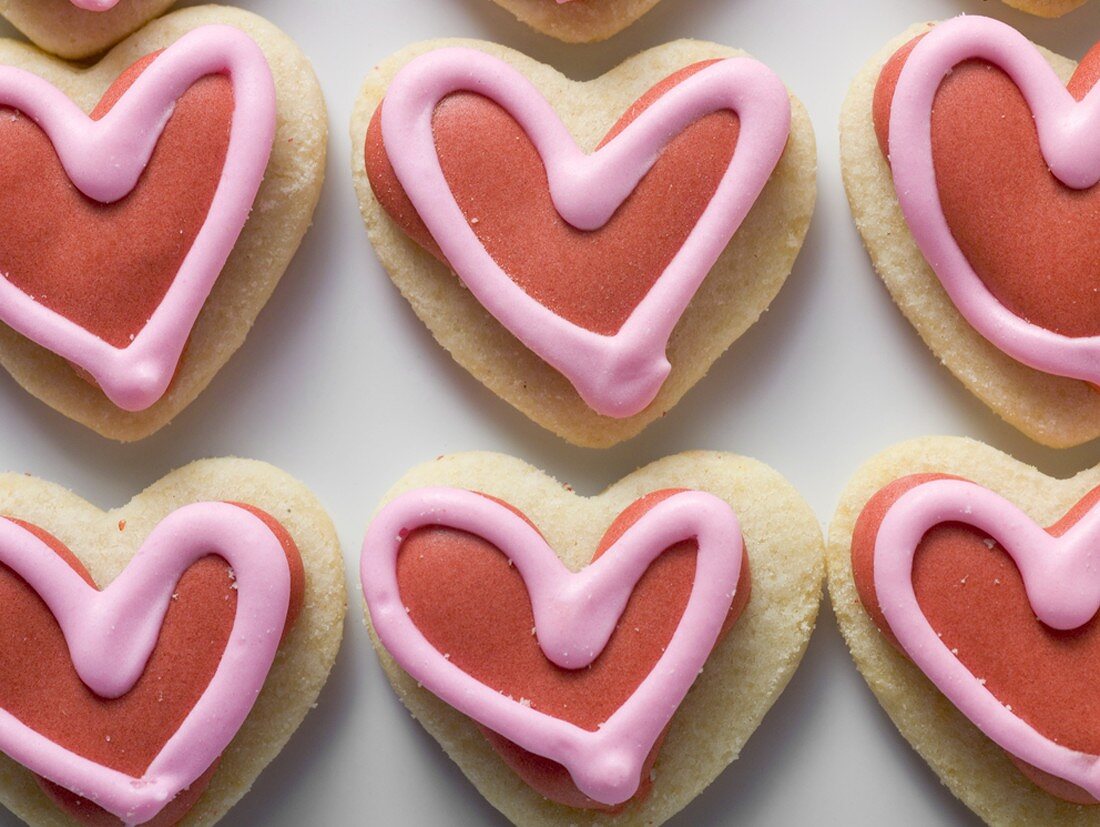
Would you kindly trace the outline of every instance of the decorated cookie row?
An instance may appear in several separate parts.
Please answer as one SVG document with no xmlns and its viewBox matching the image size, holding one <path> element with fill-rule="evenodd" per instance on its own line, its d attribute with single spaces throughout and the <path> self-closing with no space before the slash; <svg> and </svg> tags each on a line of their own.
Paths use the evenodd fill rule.
<svg viewBox="0 0 1100 827">
<path fill-rule="evenodd" d="M 435 41 L 410 47 L 382 63 L 368 79 L 353 117 L 353 172 L 370 238 L 392 279 L 442 345 L 488 387 L 539 423 L 579 445 L 606 446 L 630 437 L 669 410 L 769 305 L 791 270 L 814 210 L 815 149 L 811 125 L 800 103 L 763 63 L 718 45 L 684 40 L 646 51 L 598 80 L 578 84 L 511 50 L 479 41 Z M 326 140 L 323 98 L 306 60 L 286 37 L 254 14 L 200 6 L 153 21 L 91 70 L 70 70 L 25 45 L 0 40 L 0 177 L 7 206 L 0 212 L 0 361 L 34 396 L 109 437 L 138 440 L 163 426 L 193 400 L 241 343 L 305 233 L 321 188 Z M 1100 338 L 1097 334 L 1100 180 L 1100 52 L 1093 50 L 1078 67 L 1040 51 L 1004 24 L 977 16 L 917 27 L 888 46 L 857 79 L 843 113 L 844 175 L 857 222 L 875 263 L 898 302 L 941 359 L 991 407 L 1037 440 L 1061 447 L 1100 435 Z M 592 112 L 623 113 L 606 134 Z"/>
<path fill-rule="evenodd" d="M 361 582 L 372 639 L 397 694 L 487 799 L 517 825 L 595 823 L 660 825 L 702 791 L 737 755 L 798 666 L 815 623 L 826 566 L 833 605 L 857 664 L 899 728 L 961 800 L 991 823 L 1086 823 L 1100 794 L 1100 748 L 1095 711 L 1100 467 L 1058 482 L 972 440 L 936 438 L 898 445 L 868 463 L 848 485 L 831 528 L 827 554 L 816 518 L 789 483 L 765 465 L 731 454 L 692 452 L 655 462 L 588 500 L 517 459 L 484 452 L 443 457 L 411 470 L 382 501 L 361 548 Z M 303 486 L 268 465 L 241 460 L 207 460 L 177 471 L 118 510 L 104 513 L 56 486 L 22 475 L 0 476 L 0 748 L 0 801 L 30 824 L 212 824 L 242 796 L 312 707 L 337 654 L 346 605 L 341 552 L 329 518 Z"/>
<path fill-rule="evenodd" d="M 0 15 L 19 28 L 39 47 L 65 58 L 85 58 L 101 52 L 171 7 L 176 0 L 0 0 Z M 498 4 L 538 31 L 567 42 L 593 42 L 607 39 L 629 26 L 657 4 L 660 0 L 493 0 Z M 1007 5 L 1043 17 L 1058 17 L 1084 4 L 1087 0 L 1003 0 Z M 330 6 L 334 14 L 340 5 L 334 1 Z"/>
</svg>

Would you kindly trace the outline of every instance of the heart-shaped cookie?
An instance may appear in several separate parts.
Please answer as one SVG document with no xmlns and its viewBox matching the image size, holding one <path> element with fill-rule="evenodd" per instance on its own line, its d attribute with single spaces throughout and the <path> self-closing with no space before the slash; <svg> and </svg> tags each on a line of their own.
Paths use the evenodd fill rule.
<svg viewBox="0 0 1100 827">
<path fill-rule="evenodd" d="M 546 67 L 496 45 L 467 41 L 434 41 L 412 47 L 385 62 L 369 80 L 353 120 L 354 173 L 371 239 L 389 274 L 439 341 L 477 378 L 540 424 L 581 445 L 606 446 L 630 437 L 670 408 L 767 306 L 790 271 L 812 212 L 814 153 L 809 123 L 774 74 L 757 62 L 712 44 L 679 42 L 643 53 L 597 81 L 576 85 Z M 593 111 L 627 111 L 607 136 Z"/>
<path fill-rule="evenodd" d="M 497 4 L 513 14 L 520 21 L 545 34 L 568 43 L 588 43 L 606 40 L 628 27 L 656 5 L 660 0 L 494 0 Z"/>
<path fill-rule="evenodd" d="M 586 823 L 660 824 L 682 808 L 721 772 L 762 719 L 798 664 L 816 615 L 822 571 L 817 525 L 807 507 L 783 479 L 759 463 L 729 455 L 698 452 L 668 458 L 638 471 L 598 497 L 586 500 L 520 461 L 496 454 L 452 455 L 412 470 L 392 491 L 368 530 L 361 566 L 369 619 L 386 672 L 403 701 L 491 803 L 517 824 Z M 778 527 L 772 517 L 778 510 L 791 517 Z M 700 737 L 699 716 L 706 716 L 708 734 Z"/>
<path fill-rule="evenodd" d="M 340 550 L 331 524 L 308 490 L 271 466 L 239 460 L 209 460 L 178 470 L 117 511 L 103 513 L 59 487 L 17 474 L 0 478 L 0 588 L 4 617 L 0 650 L 0 801 L 28 823 L 106 824 L 116 818 L 130 824 L 213 823 L 246 792 L 259 772 L 279 751 L 314 703 L 338 650 L 345 607 Z"/>
<path fill-rule="evenodd" d="M 980 443 L 959 439 L 933 438 L 906 443 L 881 454 L 860 470 L 845 492 L 829 537 L 829 583 L 834 607 L 856 663 L 900 731 L 960 799 L 990 823 L 1092 824 L 1100 815 L 1093 805 L 1100 786 L 1100 751 L 1092 676 L 1098 659 L 1100 587 L 1092 561 L 1100 534 L 1100 469 L 1088 470 L 1069 480 L 1053 480 Z"/>
<path fill-rule="evenodd" d="M 964 17 L 913 30 L 889 45 L 857 78 L 843 111 L 842 136 L 845 180 L 854 215 L 875 264 L 895 299 L 934 352 L 977 395 L 1005 419 L 1042 443 L 1065 447 L 1100 435 L 1100 399 L 1093 387 L 1100 379 L 1100 328 L 1096 327 L 1099 249 L 1095 229 L 1100 218 L 1100 154 L 1092 138 L 1100 128 L 1100 93 L 1091 90 L 1100 74 L 1100 50 L 1093 50 L 1075 71 L 1069 62 L 1044 54 L 1008 26 L 984 17 Z"/>
<path fill-rule="evenodd" d="M 60 411 L 110 437 L 132 441 L 156 431 L 193 400 L 241 343 L 293 254 L 312 216 L 324 168 L 323 104 L 309 65 L 287 38 L 256 16 L 223 8 L 204 7 L 173 13 L 134 35 L 91 70 L 75 71 L 19 43 L 0 42 L 0 144 L 4 149 L 0 175 L 6 202 L 0 212 L 0 322 L 0 362 L 32 393 Z"/>
<path fill-rule="evenodd" d="M 62 58 L 76 60 L 99 54 L 170 8 L 176 0 L 0 0 L 0 14 L 43 50 Z"/>
</svg>

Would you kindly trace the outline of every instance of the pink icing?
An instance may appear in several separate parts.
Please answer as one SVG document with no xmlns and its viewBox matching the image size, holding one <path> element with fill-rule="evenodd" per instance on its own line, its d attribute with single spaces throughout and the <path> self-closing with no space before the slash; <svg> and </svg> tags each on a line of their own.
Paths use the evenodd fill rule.
<svg viewBox="0 0 1100 827">
<path fill-rule="evenodd" d="M 1010 555 L 1020 572 L 1032 608 L 1039 620 L 1055 630 L 1073 630 L 1087 623 L 1100 608 L 1100 505 L 1096 505 L 1060 537 L 1054 537 L 1007 500 L 989 490 L 968 481 L 940 479 L 920 484 L 902 495 L 887 511 L 876 536 L 873 567 L 875 591 L 882 611 L 891 631 L 911 659 L 964 715 L 1000 747 L 1026 763 L 1088 791 L 1094 797 L 1100 797 L 1100 757 L 1077 752 L 1048 739 L 1007 708 L 946 646 L 920 609 L 912 581 L 915 553 L 925 534 L 935 526 L 956 521 L 988 533 Z"/>
<path fill-rule="evenodd" d="M 783 83 L 761 63 L 744 57 L 720 61 L 679 82 L 597 152 L 584 154 L 550 105 L 524 76 L 502 61 L 473 49 L 447 48 L 429 52 L 408 63 L 395 77 L 386 93 L 381 119 L 383 141 L 395 175 L 452 268 L 485 308 L 535 353 L 567 377 L 587 404 L 600 414 L 625 418 L 645 408 L 655 397 L 671 368 L 664 352 L 673 328 L 765 185 L 785 147 L 790 125 L 790 101 Z M 432 114 L 443 97 L 458 91 L 470 91 L 494 100 L 514 117 L 534 143 L 546 167 L 552 199 L 560 215 L 578 230 L 593 231 L 603 226 L 648 172 L 669 140 L 701 117 L 716 111 L 733 110 L 740 117 L 740 132 L 735 153 L 706 210 L 663 274 L 615 335 L 601 335 L 567 321 L 530 296 L 506 274 L 481 245 L 450 190 L 439 162 L 432 129 Z"/>
<path fill-rule="evenodd" d="M 177 509 L 155 528 L 123 572 L 102 591 L 93 588 L 42 540 L 13 521 L 0 518 L 0 562 L 22 577 L 41 597 L 59 623 L 80 679 L 101 698 L 117 698 L 128 692 L 139 679 L 156 644 L 175 586 L 184 572 L 199 559 L 215 553 L 233 569 L 238 596 L 235 619 L 224 654 L 206 690 L 140 780 L 77 755 L 34 731 L 4 710 L 0 710 L 0 750 L 35 773 L 90 800 L 132 826 L 149 821 L 214 763 L 240 728 L 264 684 L 281 639 L 291 594 L 291 576 L 282 544 L 263 520 L 244 509 L 227 503 L 199 503 Z"/>
<path fill-rule="evenodd" d="M 1068 337 L 1028 322 L 998 302 L 969 263 L 952 234 L 939 199 L 932 150 L 931 114 L 936 93 L 943 79 L 961 62 L 977 58 L 1002 68 L 1019 88 L 1033 113 L 1043 155 L 1053 175 L 1069 188 L 1087 189 L 1100 181 L 1100 87 L 1095 87 L 1080 101 L 1075 100 L 1044 58 L 1024 36 L 1002 23 L 984 17 L 962 16 L 935 26 L 917 43 L 901 71 L 891 107 L 889 134 L 890 163 L 899 203 L 916 242 L 959 311 L 976 330 L 1005 353 L 1023 363 L 1048 373 L 1100 383 L 1100 337 Z"/>
<path fill-rule="evenodd" d="M 534 527 L 505 506 L 475 492 L 446 488 L 425 488 L 406 493 L 387 505 L 374 520 L 365 539 L 361 561 L 362 584 L 373 625 L 384 646 L 404 670 L 449 705 L 526 750 L 565 765 L 577 787 L 595 801 L 612 806 L 629 800 L 638 789 L 641 770 L 651 750 L 702 669 L 720 633 L 738 584 L 743 550 L 739 521 L 727 503 L 702 491 L 678 493 L 652 507 L 601 556 L 577 574 L 568 570 Z M 510 699 L 466 674 L 429 643 L 407 614 L 397 585 L 397 559 L 404 540 L 414 529 L 440 525 L 474 534 L 493 544 L 515 564 L 530 594 L 539 645 L 546 657 L 563 669 L 584 669 L 603 652 L 637 583 L 653 560 L 674 544 L 694 538 L 699 546 L 694 584 L 682 618 L 662 657 L 628 700 L 596 731 L 589 731 Z"/>
<path fill-rule="evenodd" d="M 30 116 L 47 134 L 73 184 L 88 197 L 107 204 L 123 198 L 136 186 L 177 100 L 198 79 L 211 74 L 227 74 L 233 87 L 234 109 L 224 169 L 205 221 L 160 306 L 128 347 L 118 348 L 41 304 L 0 275 L 0 320 L 30 339 L 88 371 L 114 404 L 127 411 L 145 410 L 163 396 L 172 379 L 188 335 L 246 221 L 267 165 L 275 130 L 275 95 L 272 75 L 261 49 L 244 32 L 228 26 L 210 25 L 188 32 L 157 57 L 102 119 L 94 121 L 47 81 L 15 67 L 0 67 L 0 106 L 12 107 Z"/>
<path fill-rule="evenodd" d="M 113 8 L 118 4 L 119 0 L 70 0 L 73 6 L 87 11 L 100 12 L 107 11 Z"/>
</svg>

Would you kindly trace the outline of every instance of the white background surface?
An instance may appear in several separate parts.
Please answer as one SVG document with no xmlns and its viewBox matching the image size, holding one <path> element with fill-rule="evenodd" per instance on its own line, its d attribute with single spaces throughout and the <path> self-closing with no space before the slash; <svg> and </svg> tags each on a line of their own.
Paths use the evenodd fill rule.
<svg viewBox="0 0 1100 827">
<path fill-rule="evenodd" d="M 996 418 L 937 363 L 894 306 L 868 263 L 851 222 L 840 179 L 836 123 L 847 84 L 867 57 L 911 23 L 965 12 L 989 14 L 1012 23 L 1036 42 L 1078 59 L 1100 33 L 1100 0 L 1058 21 L 1041 21 L 982 0 L 666 0 L 629 30 L 602 44 L 569 47 L 532 32 L 487 0 L 249 0 L 239 3 L 281 25 L 313 60 L 328 102 L 331 130 L 328 176 L 313 228 L 247 343 L 202 396 L 165 431 L 133 446 L 110 443 L 46 408 L 0 374 L 0 468 L 31 473 L 68 486 L 103 508 L 118 505 L 177 466 L 207 456 L 237 455 L 270 461 L 306 482 L 332 513 L 344 544 L 351 597 L 345 644 L 317 708 L 225 825 L 385 824 L 426 825 L 504 824 L 395 699 L 377 664 L 362 623 L 355 567 L 365 522 L 381 495 L 408 467 L 442 453 L 489 448 L 517 455 L 590 495 L 648 461 L 691 448 L 723 449 L 758 457 L 788 476 L 827 524 L 846 479 L 868 457 L 898 440 L 926 434 L 962 434 L 984 440 L 1053 475 L 1066 476 L 1100 461 L 1100 445 L 1058 452 L 1033 444 Z M 820 191 L 816 216 L 795 271 L 768 314 L 733 347 L 673 412 L 634 440 L 606 452 L 572 447 L 525 419 L 456 366 L 416 319 L 376 262 L 362 226 L 350 177 L 347 126 L 359 84 L 375 62 L 410 42 L 439 36 L 481 36 L 520 49 L 580 80 L 597 76 L 639 50 L 679 37 L 700 37 L 746 49 L 772 67 L 807 105 L 818 136 Z M 803 666 L 737 761 L 673 825 L 977 824 L 898 735 L 852 665 L 826 602 Z"/>
</svg>

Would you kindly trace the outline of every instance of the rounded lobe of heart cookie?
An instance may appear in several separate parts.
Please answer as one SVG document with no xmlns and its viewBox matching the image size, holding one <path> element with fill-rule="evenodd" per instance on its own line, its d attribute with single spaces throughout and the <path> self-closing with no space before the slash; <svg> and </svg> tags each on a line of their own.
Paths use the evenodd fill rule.
<svg viewBox="0 0 1100 827">
<path fill-rule="evenodd" d="M 1095 714 L 1100 698 L 1094 677 L 1100 666 L 1100 620 L 1094 615 L 1074 628 L 1058 630 L 1038 619 L 1019 566 L 1000 543 L 984 531 L 960 521 L 946 520 L 925 533 L 912 560 L 912 585 L 919 608 L 942 643 L 1001 704 L 1042 736 L 1084 756 L 1100 756 L 1100 723 Z M 876 556 L 892 552 L 879 546 L 879 533 L 884 520 L 902 497 L 920 487 L 939 481 L 960 479 L 940 474 L 905 476 L 882 489 L 867 502 L 856 523 L 852 544 L 853 577 L 864 608 L 881 633 L 904 655 L 909 656 L 883 612 L 884 597 L 876 585 Z M 1097 803 L 1089 792 L 1061 777 L 1036 769 L 1006 749 L 1007 754 L 1036 784 L 1052 794 L 1077 803 Z M 1061 537 L 1100 504 L 1100 489 L 1093 490 L 1047 531 L 1051 537 Z"/>
<path fill-rule="evenodd" d="M 1094 382 L 1100 378 L 1100 268 L 1100 236 L 1094 231 L 1100 219 L 1100 156 L 1093 139 L 1100 126 L 1100 93 L 1090 93 L 1100 72 L 1100 48 L 1094 48 L 1082 62 L 1066 90 L 1047 62 L 1024 37 L 1005 25 L 985 18 L 964 16 L 939 24 L 898 51 L 883 69 L 875 93 L 873 113 L 880 144 L 890 163 L 900 204 L 915 240 L 958 310 L 977 331 L 1012 358 L 1045 372 Z"/>
<path fill-rule="evenodd" d="M 590 652 L 581 668 L 564 668 L 546 657 L 544 632 L 536 620 L 538 599 L 529 589 L 522 565 L 487 539 L 469 531 L 428 524 L 406 533 L 396 557 L 396 586 L 402 606 L 420 635 L 452 665 L 485 687 L 525 707 L 595 734 L 637 693 L 644 680 L 654 671 L 680 625 L 694 586 L 698 548 L 695 541 L 678 542 L 664 549 L 639 576 L 605 645 L 597 652 Z M 636 790 L 629 799 L 613 802 L 599 801 L 579 788 L 571 769 L 561 762 L 523 747 L 475 719 L 481 731 L 505 763 L 542 796 L 568 807 L 612 811 L 647 795 L 652 782 L 650 775 L 664 737 L 663 726 L 634 779 Z M 685 492 L 667 489 L 646 495 L 625 509 L 606 532 L 591 562 L 624 551 L 617 545 L 625 533 L 657 505 Z M 750 600 L 748 556 L 741 557 L 737 586 L 714 644 L 724 636 Z M 525 517 L 506 503 L 500 503 L 535 531 Z"/>
<path fill-rule="evenodd" d="M 0 318 L 27 338 L 67 359 L 123 410 L 143 411 L 163 396 L 177 369 L 190 331 L 244 224 L 267 165 L 275 124 L 274 85 L 264 54 L 246 34 L 232 27 L 211 25 L 193 30 L 164 50 L 139 61 L 118 78 L 89 117 L 38 76 L 0 66 L 0 181 L 4 182 L 0 216 Z"/>
<path fill-rule="evenodd" d="M 551 108 L 529 81 L 505 63 L 472 49 L 440 49 L 410 61 L 395 77 L 368 130 L 364 152 L 368 177 L 381 206 L 416 243 L 449 265 L 490 314 L 534 352 L 568 379 L 596 413 L 624 419 L 646 408 L 671 370 L 664 351 L 673 328 L 770 176 L 787 142 L 791 105 L 783 83 L 761 64 L 746 58 L 698 63 L 667 77 L 631 108 L 592 155 L 582 153 Z M 431 127 L 418 138 L 417 124 Z"/>
<path fill-rule="evenodd" d="M 233 655 L 228 650 L 238 608 L 238 585 L 234 569 L 215 552 L 199 558 L 181 573 L 161 622 L 157 627 L 155 643 L 135 683 L 120 697 L 106 697 L 96 692 L 78 673 L 68 638 L 52 609 L 27 580 L 7 564 L 8 545 L 0 545 L 0 710 L 65 750 L 106 769 L 140 780 L 207 690 L 222 660 Z M 304 589 L 304 572 L 295 542 L 273 517 L 244 503 L 231 504 L 259 519 L 277 541 L 289 572 L 284 634 L 291 628 L 300 610 Z M 36 774 L 40 786 L 67 815 L 88 826 L 120 824 L 119 817 L 98 805 L 94 790 L 74 791 Z M 134 822 L 166 827 L 181 820 L 203 793 L 217 765 L 216 755 L 212 764 L 150 819 Z M 40 528 L 11 518 L 6 518 L 47 547 L 90 588 L 96 586 L 81 562 L 64 544 Z"/>
</svg>

